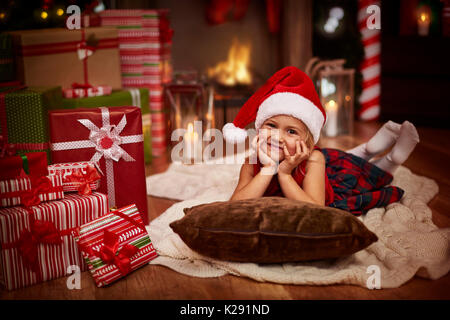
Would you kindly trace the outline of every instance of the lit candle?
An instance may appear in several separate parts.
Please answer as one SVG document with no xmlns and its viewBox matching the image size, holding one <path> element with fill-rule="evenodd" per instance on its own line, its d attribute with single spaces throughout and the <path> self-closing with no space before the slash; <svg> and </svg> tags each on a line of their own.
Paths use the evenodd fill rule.
<svg viewBox="0 0 450 320">
<path fill-rule="evenodd" d="M 330 100 L 325 104 L 325 108 L 327 117 L 325 128 L 325 134 L 328 136 L 332 137 L 337 136 L 338 132 L 338 105 L 334 100 Z"/>
<path fill-rule="evenodd" d="M 427 6 L 423 6 L 419 9 L 418 14 L 418 34 L 422 36 L 426 36 L 429 34 L 430 20 L 430 13 Z"/>
<path fill-rule="evenodd" d="M 198 148 L 198 136 L 197 132 L 194 131 L 193 125 L 190 121 L 189 125 L 188 123 L 188 127 L 187 131 L 184 135 L 183 143 L 183 158 L 185 163 L 188 162 L 190 163 L 196 156 L 196 151 Z"/>
</svg>

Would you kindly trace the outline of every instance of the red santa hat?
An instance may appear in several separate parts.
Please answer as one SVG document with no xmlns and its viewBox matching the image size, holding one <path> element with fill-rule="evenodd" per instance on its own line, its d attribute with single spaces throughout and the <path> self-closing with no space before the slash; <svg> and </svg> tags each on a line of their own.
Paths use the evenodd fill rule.
<svg viewBox="0 0 450 320">
<path fill-rule="evenodd" d="M 314 143 L 318 142 L 321 130 L 326 120 L 326 115 L 312 81 L 304 72 L 295 67 L 290 66 L 282 69 L 277 72 L 260 88 L 254 93 L 242 107 L 233 122 L 225 124 L 223 131 L 225 141 L 237 143 L 245 141 L 247 134 L 245 127 L 255 120 L 255 127 L 257 131 L 268 118 L 278 115 L 290 115 L 302 121 L 308 128 L 313 136 Z"/>
</svg>

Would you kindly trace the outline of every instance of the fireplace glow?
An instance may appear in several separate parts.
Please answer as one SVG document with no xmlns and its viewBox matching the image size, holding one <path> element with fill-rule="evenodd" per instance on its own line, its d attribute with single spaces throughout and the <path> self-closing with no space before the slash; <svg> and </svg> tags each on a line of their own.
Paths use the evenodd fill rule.
<svg viewBox="0 0 450 320">
<path fill-rule="evenodd" d="M 241 44 L 237 39 L 234 39 L 228 53 L 228 60 L 220 62 L 214 67 L 208 69 L 208 75 L 211 79 L 215 79 L 219 83 L 226 86 L 245 85 L 251 84 L 252 80 L 251 74 L 248 68 L 250 59 L 251 47 L 250 45 Z"/>
</svg>

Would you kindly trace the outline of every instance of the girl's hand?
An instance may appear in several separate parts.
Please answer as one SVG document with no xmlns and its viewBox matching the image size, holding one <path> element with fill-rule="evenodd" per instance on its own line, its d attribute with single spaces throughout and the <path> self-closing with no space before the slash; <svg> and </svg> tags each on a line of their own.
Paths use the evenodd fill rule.
<svg viewBox="0 0 450 320">
<path fill-rule="evenodd" d="M 261 170 L 262 175 L 263 174 L 274 175 L 277 171 L 278 162 L 268 155 L 266 151 L 268 147 L 266 143 L 263 139 L 261 139 L 259 135 L 256 135 L 253 140 L 252 143 L 252 147 L 255 151 L 259 160 L 263 166 Z"/>
<path fill-rule="evenodd" d="M 309 158 L 310 153 L 304 141 L 296 141 L 296 153 L 291 156 L 285 144 L 283 149 L 284 151 L 285 158 L 280 164 L 278 168 L 278 175 L 291 175 L 293 169 L 297 167 L 300 163 Z"/>
</svg>

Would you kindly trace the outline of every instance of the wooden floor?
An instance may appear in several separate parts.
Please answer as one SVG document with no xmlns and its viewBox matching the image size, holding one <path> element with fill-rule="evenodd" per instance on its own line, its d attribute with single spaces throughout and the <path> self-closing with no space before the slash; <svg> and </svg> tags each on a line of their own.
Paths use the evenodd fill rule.
<svg viewBox="0 0 450 320">
<path fill-rule="evenodd" d="M 282 285 L 269 283 L 261 283 L 248 279 L 229 275 L 218 278 L 196 278 L 183 275 L 164 267 L 149 265 L 134 272 L 125 278 L 106 288 L 96 288 L 88 272 L 81 273 L 81 290 L 69 290 L 66 286 L 66 277 L 11 292 L 0 290 L 0 299 L 194 299 L 336 299 L 450 299 L 450 274 L 433 281 L 415 277 L 399 288 L 393 289 L 371 290 L 360 287 L 347 285 L 315 286 Z M 416 173 L 435 179 L 440 187 L 439 193 L 429 204 L 432 210 L 434 223 L 440 227 L 450 227 L 450 130 L 442 130 L 427 128 L 418 128 L 421 142 L 404 165 Z M 355 133 L 352 137 L 342 137 L 331 139 L 322 139 L 318 144 L 322 147 L 333 147 L 345 150 L 369 139 L 381 125 L 376 123 L 365 124 L 356 122 Z M 150 197 L 148 199 L 150 220 L 155 218 L 177 201 Z M 168 156 L 156 159 L 147 169 L 147 174 L 162 172 L 168 168 Z"/>
</svg>

